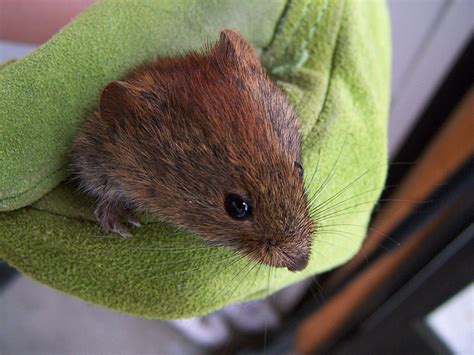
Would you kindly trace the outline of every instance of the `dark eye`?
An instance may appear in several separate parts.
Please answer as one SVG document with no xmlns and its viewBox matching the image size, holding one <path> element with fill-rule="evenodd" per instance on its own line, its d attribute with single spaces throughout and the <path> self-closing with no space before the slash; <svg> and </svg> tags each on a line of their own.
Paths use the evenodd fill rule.
<svg viewBox="0 0 474 355">
<path fill-rule="evenodd" d="M 252 214 L 252 207 L 249 201 L 244 200 L 243 198 L 238 195 L 234 194 L 227 194 L 225 198 L 225 208 L 228 214 L 233 218 L 239 220 L 244 220 L 249 218 Z"/>
<path fill-rule="evenodd" d="M 302 177 L 304 172 L 303 168 L 301 164 L 298 162 L 296 160 L 294 164 L 299 176 Z"/>
</svg>

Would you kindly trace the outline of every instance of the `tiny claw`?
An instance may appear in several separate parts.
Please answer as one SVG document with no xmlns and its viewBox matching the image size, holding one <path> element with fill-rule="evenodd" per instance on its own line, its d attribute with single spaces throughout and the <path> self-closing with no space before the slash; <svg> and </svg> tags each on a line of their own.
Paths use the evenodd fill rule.
<svg viewBox="0 0 474 355">
<path fill-rule="evenodd" d="M 116 225 L 111 231 L 118 234 L 123 237 L 123 238 L 128 239 L 132 238 L 132 234 L 129 232 L 127 228 L 121 225 Z"/>
<path fill-rule="evenodd" d="M 141 224 L 136 218 L 130 216 L 127 218 L 127 222 L 134 227 L 138 228 L 139 226 L 140 228 Z"/>
<path fill-rule="evenodd" d="M 108 203 L 107 201 L 100 201 L 97 206 L 94 212 L 95 217 L 100 224 L 102 228 L 105 232 L 110 232 L 118 234 L 127 239 L 131 238 L 132 236 L 127 227 L 120 223 L 120 219 L 127 214 L 125 209 L 115 204 Z M 138 221 L 135 220 L 129 216 L 127 216 L 127 220 L 134 226 L 139 225 Z"/>
</svg>

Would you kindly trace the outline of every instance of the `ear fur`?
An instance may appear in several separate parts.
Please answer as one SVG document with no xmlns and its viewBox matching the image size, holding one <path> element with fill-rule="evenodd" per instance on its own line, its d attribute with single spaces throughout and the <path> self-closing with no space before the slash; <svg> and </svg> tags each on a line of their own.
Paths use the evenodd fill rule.
<svg viewBox="0 0 474 355">
<path fill-rule="evenodd" d="M 262 68 L 257 54 L 254 48 L 236 31 L 228 29 L 224 29 L 220 33 L 219 39 L 214 47 L 214 55 L 221 61 L 225 63 L 232 63 L 256 70 L 262 70 Z"/>
<path fill-rule="evenodd" d="M 99 112 L 101 116 L 105 116 L 109 115 L 117 117 L 123 116 L 129 113 L 129 109 L 133 106 L 133 101 L 135 101 L 136 93 L 133 86 L 123 81 L 113 81 L 108 83 L 101 93 L 99 105 Z"/>
</svg>

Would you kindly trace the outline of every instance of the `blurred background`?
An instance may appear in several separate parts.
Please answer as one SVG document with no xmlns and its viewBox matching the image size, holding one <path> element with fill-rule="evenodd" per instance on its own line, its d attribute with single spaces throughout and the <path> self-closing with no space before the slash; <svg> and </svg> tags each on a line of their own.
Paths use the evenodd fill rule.
<svg viewBox="0 0 474 355">
<path fill-rule="evenodd" d="M 474 2 L 470 0 L 389 0 L 393 47 L 392 96 L 389 125 L 389 149 L 391 162 L 386 189 L 375 211 L 367 239 L 361 252 L 350 262 L 332 271 L 284 290 L 266 300 L 228 307 L 205 317 L 171 322 L 141 319 L 108 311 L 68 296 L 21 276 L 5 264 L 0 264 L 0 354 L 158 354 L 255 353 L 279 354 L 292 353 L 374 354 L 439 353 L 474 354 L 474 228 L 472 224 L 474 213 L 474 93 L 472 89 L 474 55 L 473 46 Z M 0 0 L 0 62 L 21 57 L 48 39 L 79 12 L 91 4 L 92 0 Z"/>
</svg>

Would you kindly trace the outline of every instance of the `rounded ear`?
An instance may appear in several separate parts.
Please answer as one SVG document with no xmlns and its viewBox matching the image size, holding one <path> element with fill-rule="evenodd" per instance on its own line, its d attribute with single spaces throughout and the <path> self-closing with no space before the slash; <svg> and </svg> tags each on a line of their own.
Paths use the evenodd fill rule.
<svg viewBox="0 0 474 355">
<path fill-rule="evenodd" d="M 213 49 L 215 57 L 225 62 L 229 62 L 241 65 L 247 67 L 259 70 L 262 70 L 262 68 L 257 54 L 254 48 L 236 31 L 228 29 L 223 29 L 220 33 L 219 39 Z"/>
<path fill-rule="evenodd" d="M 105 116 L 110 115 L 115 116 L 119 116 L 130 113 L 130 109 L 132 108 L 134 99 L 136 95 L 135 91 L 133 86 L 125 82 L 121 81 L 113 81 L 108 83 L 101 93 L 99 107 L 99 112 L 101 116 Z"/>
</svg>

